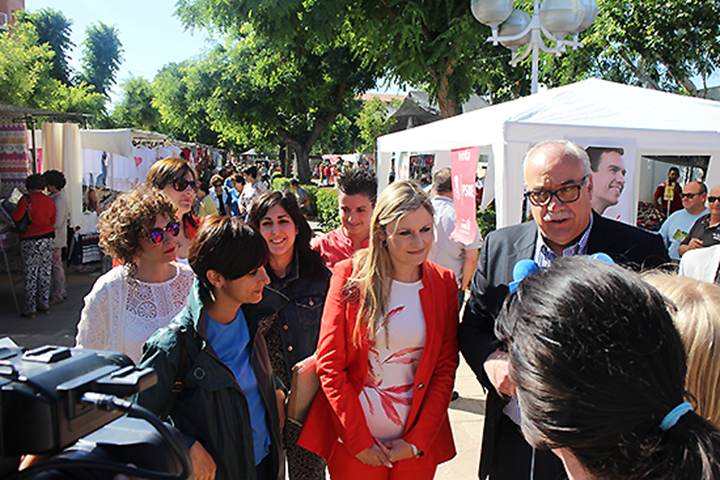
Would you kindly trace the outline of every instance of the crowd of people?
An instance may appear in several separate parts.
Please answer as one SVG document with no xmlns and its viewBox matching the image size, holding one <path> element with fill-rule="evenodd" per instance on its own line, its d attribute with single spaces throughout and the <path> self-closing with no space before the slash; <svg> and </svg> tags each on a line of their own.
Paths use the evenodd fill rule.
<svg viewBox="0 0 720 480">
<path fill-rule="evenodd" d="M 533 146 L 524 159 L 525 194 L 532 218 L 525 223 L 496 230 L 483 239 L 476 228 L 470 242 L 454 239 L 456 223 L 451 169 L 435 172 L 430 195 L 414 181 L 394 181 L 380 193 L 374 173 L 358 166 L 334 177 L 341 226 L 315 239 L 307 219 L 308 193 L 295 181 L 288 191 L 268 191 L 255 164 L 238 172 L 200 173 L 182 159 L 163 159 L 153 166 L 144 185 L 119 196 L 100 216 L 98 228 L 102 250 L 113 258 L 115 267 L 99 278 L 86 298 L 78 328 L 76 346 L 121 352 L 158 374 L 158 384 L 132 398 L 184 434 L 196 479 L 282 480 L 286 464 L 290 480 L 324 480 L 326 467 L 332 480 L 433 479 L 438 465 L 455 457 L 456 449 L 448 415 L 460 353 L 487 392 L 479 475 L 481 479 L 720 479 L 720 366 L 720 286 L 714 285 L 719 270 L 696 280 L 674 273 L 671 257 L 682 255 L 681 274 L 695 271 L 685 257 L 708 247 L 720 222 L 720 191 L 689 181 L 679 195 L 687 215 L 673 218 L 663 237 L 600 215 L 622 193 L 624 170 L 618 149 L 587 151 L 570 141 L 546 141 Z M 22 240 L 26 265 L 27 314 L 44 311 L 66 294 L 50 282 L 62 183 L 52 176 L 28 176 L 28 197 L 17 207 L 14 218 L 30 209 L 35 227 Z M 295 367 L 311 358 L 320 385 L 303 420 L 286 417 L 286 405 Z M 39 192 L 52 183 L 52 200 Z M 598 204 L 595 193 L 605 186 L 604 200 Z M 711 208 L 703 216 L 706 196 Z"/>
</svg>

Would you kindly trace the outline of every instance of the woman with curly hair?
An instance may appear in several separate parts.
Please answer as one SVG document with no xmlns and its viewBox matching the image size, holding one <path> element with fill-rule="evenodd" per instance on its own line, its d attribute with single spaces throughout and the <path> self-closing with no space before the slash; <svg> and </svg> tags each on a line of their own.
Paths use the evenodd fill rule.
<svg viewBox="0 0 720 480">
<path fill-rule="evenodd" d="M 176 238 L 178 247 L 177 254 L 178 261 L 187 264 L 187 259 L 191 242 L 199 226 L 200 221 L 192 212 L 193 201 L 198 188 L 196 172 L 192 166 L 185 160 L 178 158 L 167 158 L 158 161 L 152 165 L 146 178 L 146 185 L 157 189 L 163 192 L 177 208 L 177 214 L 181 221 L 181 234 Z"/>
<path fill-rule="evenodd" d="M 106 253 L 115 257 L 121 264 L 98 279 L 90 293 L 86 296 L 75 344 L 80 347 L 115 351 L 125 353 L 136 362 L 141 358 L 142 345 L 157 329 L 168 324 L 183 308 L 187 300 L 194 278 L 192 270 L 185 265 L 175 262 L 178 246 L 176 239 L 180 233 L 180 226 L 176 216 L 176 208 L 163 193 L 142 186 L 133 191 L 119 196 L 99 218 L 98 227 L 100 246 Z"/>
</svg>

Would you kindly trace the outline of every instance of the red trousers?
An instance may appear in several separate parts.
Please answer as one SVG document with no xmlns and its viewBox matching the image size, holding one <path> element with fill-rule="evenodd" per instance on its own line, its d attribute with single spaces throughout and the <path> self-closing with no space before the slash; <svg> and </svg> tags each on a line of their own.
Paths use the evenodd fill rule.
<svg viewBox="0 0 720 480">
<path fill-rule="evenodd" d="M 333 455 L 328 462 L 328 467 L 331 480 L 432 480 L 437 469 L 436 465 L 429 468 L 411 469 L 404 469 L 400 471 L 394 468 L 390 468 L 383 466 L 375 467 L 363 463 L 350 453 L 343 443 L 338 442 Z"/>
</svg>

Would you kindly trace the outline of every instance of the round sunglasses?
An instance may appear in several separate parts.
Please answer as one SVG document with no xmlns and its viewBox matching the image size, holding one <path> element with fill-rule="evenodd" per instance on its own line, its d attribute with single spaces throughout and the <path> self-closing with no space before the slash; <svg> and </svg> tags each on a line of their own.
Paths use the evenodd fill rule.
<svg viewBox="0 0 720 480">
<path fill-rule="evenodd" d="M 172 185 L 174 189 L 178 192 L 183 192 L 187 190 L 188 186 L 192 188 L 195 193 L 198 188 L 197 184 L 194 180 L 190 181 L 184 178 L 180 177 L 172 180 Z"/>
<path fill-rule="evenodd" d="M 148 237 L 151 242 L 156 245 L 161 243 L 164 241 L 166 232 L 172 237 L 177 237 L 180 231 L 180 226 L 178 222 L 169 222 L 165 228 L 155 228 L 148 231 Z"/>
</svg>

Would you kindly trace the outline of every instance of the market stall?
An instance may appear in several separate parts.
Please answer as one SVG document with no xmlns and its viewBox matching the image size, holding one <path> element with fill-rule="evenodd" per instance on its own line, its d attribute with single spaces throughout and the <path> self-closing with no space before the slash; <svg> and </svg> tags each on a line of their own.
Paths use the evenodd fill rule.
<svg viewBox="0 0 720 480">
<path fill-rule="evenodd" d="M 627 174 L 626 189 L 618 205 L 607 210 L 612 215 L 619 211 L 624 221 L 635 223 L 639 194 L 641 157 L 656 155 L 705 155 L 711 157 L 705 180 L 709 186 L 720 182 L 720 102 L 683 96 L 594 79 L 584 81 L 403 131 L 378 138 L 378 178 L 381 191 L 387 184 L 393 158 L 402 158 L 413 152 L 435 154 L 435 169 L 449 165 L 450 150 L 475 146 L 480 147 L 480 154 L 488 154 L 488 166 L 482 204 L 487 205 L 494 199 L 496 203 L 498 227 L 520 223 L 522 214 L 524 181 L 522 171 L 522 159 L 531 145 L 547 139 L 570 139 L 583 146 L 618 146 L 623 148 Z"/>
</svg>

